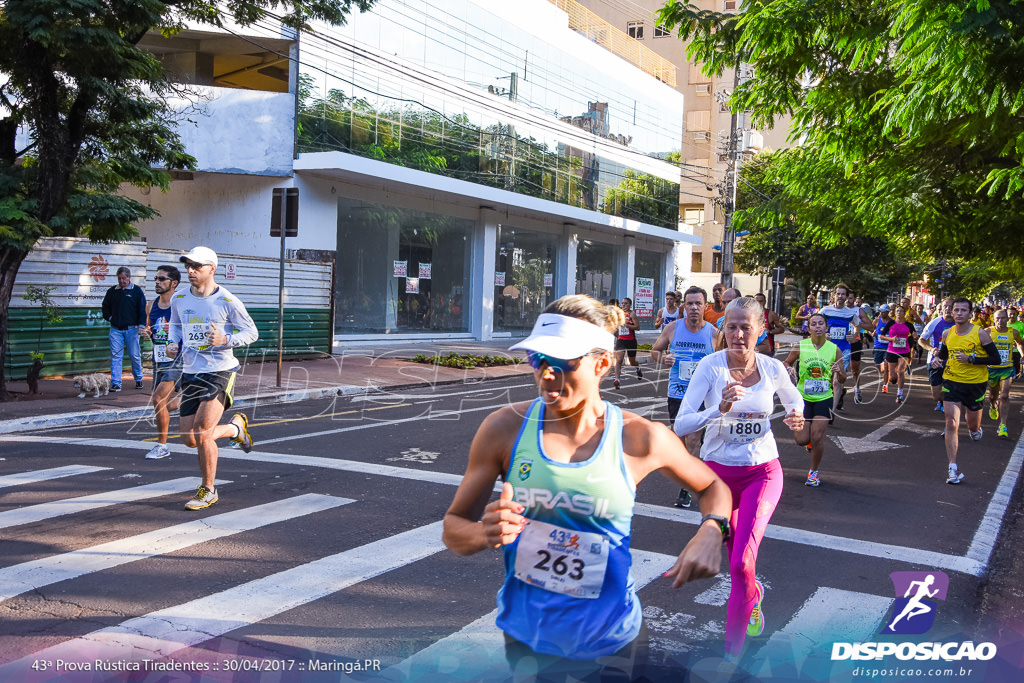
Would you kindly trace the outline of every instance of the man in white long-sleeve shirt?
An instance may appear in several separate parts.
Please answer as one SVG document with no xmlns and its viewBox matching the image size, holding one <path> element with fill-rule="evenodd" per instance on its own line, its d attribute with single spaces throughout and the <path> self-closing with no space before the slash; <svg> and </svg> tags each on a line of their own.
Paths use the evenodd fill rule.
<svg viewBox="0 0 1024 683">
<path fill-rule="evenodd" d="M 233 295 L 214 281 L 217 264 L 216 252 L 200 245 L 180 258 L 186 269 L 191 288 L 173 296 L 167 353 L 171 358 L 181 354 L 183 362 L 182 388 L 180 410 L 180 427 L 184 444 L 197 448 L 202 482 L 194 496 L 185 505 L 185 510 L 197 510 L 209 507 L 220 499 L 215 484 L 218 453 L 216 439 L 229 437 L 249 453 L 253 444 L 249 431 L 247 417 L 241 413 L 234 415 L 228 423 L 220 424 L 223 413 L 231 404 L 234 383 L 239 364 L 231 349 L 253 343 L 258 337 L 257 328 L 241 302 Z"/>
</svg>

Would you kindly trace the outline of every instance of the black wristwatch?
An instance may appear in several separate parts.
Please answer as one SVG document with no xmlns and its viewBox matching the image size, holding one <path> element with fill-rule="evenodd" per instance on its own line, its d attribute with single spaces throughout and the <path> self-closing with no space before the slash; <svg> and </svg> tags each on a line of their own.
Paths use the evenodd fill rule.
<svg viewBox="0 0 1024 683">
<path fill-rule="evenodd" d="M 716 523 L 723 537 L 723 543 L 729 540 L 731 533 L 729 521 L 724 517 L 717 515 L 710 514 L 704 516 L 701 520 L 700 525 L 703 525 L 706 521 L 711 520 Z"/>
</svg>

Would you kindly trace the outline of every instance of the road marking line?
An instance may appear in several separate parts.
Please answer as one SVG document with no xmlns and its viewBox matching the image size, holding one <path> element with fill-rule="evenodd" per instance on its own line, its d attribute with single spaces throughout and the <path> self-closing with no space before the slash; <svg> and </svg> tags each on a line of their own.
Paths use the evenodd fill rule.
<svg viewBox="0 0 1024 683">
<path fill-rule="evenodd" d="M 177 479 L 125 489 L 89 495 L 19 508 L 0 513 L 0 529 L 21 525 L 123 503 L 129 503 L 160 496 L 191 491 L 201 484 L 200 477 L 185 477 Z M 232 483 L 230 481 L 216 480 L 216 485 Z M 17 439 L 24 440 L 24 436 Z"/>
<path fill-rule="evenodd" d="M 7 475 L 0 477 L 0 488 L 12 487 L 65 477 L 102 471 L 112 469 L 107 467 L 103 467 L 79 465 L 66 466 Z"/>
<path fill-rule="evenodd" d="M 441 539 L 442 522 L 438 521 L 314 561 L 195 600 L 146 614 L 56 645 L 0 666 L 0 680 L 19 680 L 35 661 L 62 659 L 66 661 L 135 661 L 163 657 L 269 618 L 435 554 L 444 549 Z"/>
<path fill-rule="evenodd" d="M 464 414 L 485 411 L 493 411 L 508 405 L 505 403 L 458 410 L 434 412 L 430 411 L 423 415 L 393 420 L 374 422 L 308 433 L 263 440 L 260 441 L 260 445 L 271 444 L 286 441 L 293 441 L 297 439 L 312 438 L 372 428 L 391 426 L 424 420 L 437 419 L 442 419 L 459 416 Z"/>
<path fill-rule="evenodd" d="M 1002 522 L 1009 505 L 1012 493 L 1024 462 L 1024 435 L 1022 435 L 1015 447 L 998 485 L 990 500 L 985 513 L 965 556 L 979 562 L 982 566 L 987 566 L 995 545 Z"/>
<path fill-rule="evenodd" d="M 878 629 L 893 603 L 893 598 L 825 587 L 820 587 L 810 596 L 782 629 L 771 636 L 766 644 L 760 648 L 754 658 L 763 662 L 761 669 L 753 674 L 760 679 L 772 678 L 772 662 L 792 667 L 794 663 L 803 661 L 814 652 L 830 648 L 832 642 L 858 642 L 871 639 Z"/>
<path fill-rule="evenodd" d="M 440 674 L 447 680 L 495 680 L 507 677 L 508 667 L 504 654 L 505 649 L 503 632 L 496 626 L 497 608 L 453 633 L 437 641 L 402 661 L 381 672 L 381 679 L 399 681 L 429 679 Z M 677 558 L 670 555 L 633 549 L 631 553 L 633 560 L 631 571 L 638 590 L 650 583 L 671 567 Z"/>
<path fill-rule="evenodd" d="M 251 422 L 249 427 L 261 427 L 300 421 L 304 421 L 325 418 L 324 413 L 311 416 L 301 417 L 259 422 Z M 403 407 L 412 405 L 408 403 L 402 403 L 393 405 L 370 408 L 365 408 L 340 412 L 330 413 L 330 417 L 352 414 Z M 141 440 L 151 442 L 157 440 L 159 437 L 146 437 Z M 171 434 L 166 438 L 171 439 L 177 439 L 181 438 L 180 434 Z"/>
<path fill-rule="evenodd" d="M 305 494 L 299 496 L 204 518 L 69 552 L 23 563 L 0 569 L 0 602 L 31 590 L 154 556 L 168 554 L 184 548 L 227 536 L 355 502 L 355 500 L 318 494 Z"/>
<path fill-rule="evenodd" d="M 726 606 L 731 590 L 731 578 L 727 575 L 717 580 L 710 588 L 703 591 L 694 597 L 694 602 L 701 604 L 719 607 Z"/>
<path fill-rule="evenodd" d="M 773 525 L 769 525 L 765 536 L 775 539 L 820 548 L 950 570 L 979 577 L 986 569 L 986 563 L 970 557 L 945 554 L 926 550 L 833 536 L 821 533 Z M 235 450 L 224 449 L 219 452 L 221 458 L 322 468 L 455 486 L 461 483 L 462 475 L 333 458 L 254 451 L 248 454 Z M 662 520 L 697 525 L 701 518 L 700 512 L 641 503 L 636 503 L 633 514 Z M 0 436 L 0 443 L 9 438 L 22 442 L 84 444 L 109 448 L 137 448 L 137 442 L 124 440 L 29 436 L 8 437 Z M 195 450 L 176 444 L 169 444 L 172 452 L 191 453 Z M 500 484 L 496 483 L 495 490 L 500 491 Z M 1006 506 L 1005 500 L 1002 505 L 1004 511 Z"/>
<path fill-rule="evenodd" d="M 522 384 L 506 387 L 483 389 L 477 389 L 445 393 L 421 394 L 406 390 L 409 393 L 403 393 L 383 391 L 373 394 L 352 396 L 349 400 L 354 403 L 378 401 L 384 398 L 390 398 L 396 400 L 428 399 L 432 401 L 457 396 L 461 396 L 484 393 L 506 393 L 510 390 L 524 388 L 535 388 L 536 384 L 532 383 Z"/>
<path fill-rule="evenodd" d="M 815 532 L 770 524 L 765 534 L 768 538 L 820 548 L 877 558 L 893 560 L 932 567 L 938 569 L 947 569 L 979 577 L 985 571 L 985 564 L 971 558 L 925 550 L 841 537 Z M 699 512 L 675 509 L 639 503 L 634 507 L 634 514 L 697 525 L 702 517 Z"/>
<path fill-rule="evenodd" d="M 339 412 L 335 412 L 329 413 L 331 417 L 342 415 L 354 414 L 366 412 L 391 409 L 409 406 L 411 403 L 398 403 L 400 404 L 389 405 L 370 408 L 363 408 Z M 256 427 L 260 427 L 293 422 L 309 420 L 326 417 L 323 415 L 310 416 L 294 418 L 287 418 L 278 420 L 262 422 L 252 422 L 249 426 Z"/>
</svg>

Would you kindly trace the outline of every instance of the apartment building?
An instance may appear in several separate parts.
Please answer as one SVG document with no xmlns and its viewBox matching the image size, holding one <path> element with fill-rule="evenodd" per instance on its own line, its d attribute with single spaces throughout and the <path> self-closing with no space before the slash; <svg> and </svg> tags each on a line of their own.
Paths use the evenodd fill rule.
<svg viewBox="0 0 1024 683">
<path fill-rule="evenodd" d="M 690 60 L 686 53 L 687 44 L 657 24 L 657 12 L 665 3 L 661 0 L 550 0 L 570 13 L 576 28 L 627 59 L 652 62 L 659 57 L 676 68 L 676 79 L 670 84 L 683 95 L 686 105 L 681 144 L 680 229 L 701 238 L 701 244 L 688 249 L 691 281 L 707 288 L 719 280 L 722 266 L 723 218 L 720 200 L 729 163 L 728 151 L 732 114 L 724 98 L 734 87 L 735 72 L 731 69 L 720 76 L 709 77 L 702 72 L 701 65 Z M 739 113 L 739 148 L 748 156 L 765 149 L 778 149 L 786 146 L 786 125 L 784 121 L 771 130 L 754 130 L 747 114 Z M 735 12 L 740 10 L 741 0 L 695 0 L 693 4 L 705 10 Z M 735 283 L 744 292 L 753 292 L 763 287 L 759 277 L 735 273 Z M 609 32 L 620 34 L 637 46 L 619 47 L 600 40 L 599 36 Z M 592 27 L 602 23 L 608 25 L 599 31 Z"/>
</svg>

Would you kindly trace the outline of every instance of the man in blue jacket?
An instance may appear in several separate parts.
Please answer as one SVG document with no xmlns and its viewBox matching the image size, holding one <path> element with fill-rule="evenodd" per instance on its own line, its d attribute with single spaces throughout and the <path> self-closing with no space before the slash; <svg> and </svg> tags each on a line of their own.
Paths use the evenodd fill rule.
<svg viewBox="0 0 1024 683">
<path fill-rule="evenodd" d="M 144 329 L 146 322 L 146 299 L 143 289 L 131 282 L 131 270 L 123 265 L 116 272 L 118 284 L 108 289 L 102 303 L 102 316 L 110 323 L 111 375 L 111 392 L 120 391 L 123 371 L 123 354 L 126 349 L 131 362 L 136 389 L 141 389 L 143 376 L 139 336 L 140 328 Z"/>
</svg>

